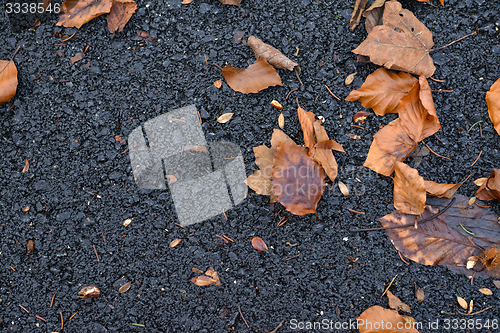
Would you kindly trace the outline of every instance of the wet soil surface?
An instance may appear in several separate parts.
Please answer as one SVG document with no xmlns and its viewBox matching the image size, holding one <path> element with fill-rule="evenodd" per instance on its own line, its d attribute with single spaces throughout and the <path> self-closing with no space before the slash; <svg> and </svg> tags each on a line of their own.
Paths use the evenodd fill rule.
<svg viewBox="0 0 500 333">
<path fill-rule="evenodd" d="M 228 332 L 270 332 L 284 319 L 280 332 L 298 331 L 300 323 L 327 321 L 329 327 L 310 331 L 336 331 L 334 323 L 350 323 L 371 305 L 388 306 L 382 292 L 396 275 L 391 291 L 410 306 L 415 320 L 424 324 L 420 332 L 430 332 L 429 323 L 439 321 L 440 332 L 462 319 L 488 320 L 500 317 L 499 293 L 490 279 L 472 281 L 445 268 L 403 262 L 383 231 L 354 234 L 348 228 L 379 227 L 378 219 L 392 211 L 392 180 L 362 167 L 375 132 L 397 116 L 369 117 L 364 130 L 351 127 L 353 114 L 363 109 L 359 103 L 342 100 L 378 66 L 357 62 L 352 50 L 367 36 L 362 25 L 352 32 L 348 24 L 354 1 L 312 0 L 259 1 L 244 0 L 241 7 L 225 6 L 214 0 L 198 0 L 183 6 L 178 0 L 138 1 L 138 10 L 121 34 L 111 35 L 102 16 L 77 29 L 56 27 L 56 15 L 44 19 L 39 27 L 14 32 L 2 12 L 0 59 L 9 59 L 19 44 L 22 48 L 15 57 L 20 85 L 12 102 L 0 106 L 0 332 L 59 332 L 64 317 L 64 332 Z M 304 143 L 296 113 L 296 97 L 303 108 L 323 117 L 328 135 L 342 144 L 347 154 L 336 153 L 340 180 L 351 188 L 351 195 L 345 198 L 336 188 L 325 191 L 315 215 L 296 217 L 250 190 L 246 199 L 235 208 L 209 220 L 184 228 L 178 226 L 169 190 L 142 190 L 135 184 L 126 146 L 114 140 L 116 135 L 126 139 L 132 130 L 150 119 L 174 109 L 194 103 L 200 112 L 207 141 L 227 141 L 240 145 L 248 175 L 256 170 L 252 148 L 269 142 L 280 112 L 269 106 L 273 98 L 284 104 L 285 132 L 298 143 Z M 451 159 L 447 160 L 429 153 L 417 167 L 424 179 L 454 184 L 472 176 L 457 192 L 472 197 L 476 189 L 471 180 L 486 176 L 500 165 L 500 139 L 488 118 L 485 93 L 500 75 L 499 2 L 480 0 L 445 0 L 445 6 L 402 1 L 432 31 L 436 48 L 478 29 L 478 34 L 432 54 L 437 68 L 434 77 L 446 82 L 429 81 L 432 89 L 454 90 L 433 95 L 443 130 L 425 141 L 435 152 Z M 253 34 L 301 64 L 303 87 L 292 72 L 279 70 L 284 85 L 248 95 L 235 92 L 224 83 L 220 90 L 212 84 L 223 76 L 214 64 L 244 68 L 255 61 L 251 48 L 233 40 L 234 33 L 245 30 L 245 38 Z M 193 267 L 205 270 L 212 266 L 220 275 L 221 286 L 198 287 L 191 282 Z M 456 294 L 474 302 L 474 311 L 494 307 L 471 318 L 457 314 Z M 102 291 L 99 298 L 80 300 L 77 293 L 85 285 L 95 285 Z M 251 238 L 261 236 L 269 246 L 269 253 L 253 250 Z M 223 111 L 236 113 L 230 122 L 220 125 L 216 120 Z M 424 303 L 416 303 L 414 283 L 425 290 Z M 143 40 L 135 30 L 148 31 L 156 41 Z M 118 288 L 126 281 L 133 281 L 130 290 L 120 295 Z M 84 58 L 72 65 L 69 58 L 86 49 Z M 347 88 L 343 83 L 347 75 L 357 72 L 353 84 Z M 477 291 L 483 286 L 495 291 L 493 296 L 484 296 Z M 454 332 L 488 332 L 496 329 L 458 329 Z M 27 254 L 27 241 L 34 240 L 34 253 Z M 75 36 L 63 43 L 55 34 L 71 35 Z M 171 250 L 168 244 L 178 237 L 183 241 Z M 493 212 L 500 214 L 499 202 L 491 202 Z M 326 91 L 325 84 L 343 101 L 338 101 Z M 215 235 L 226 235 L 235 242 L 225 242 Z M 361 136 L 357 141 L 345 136 L 350 133 Z M 122 224 L 127 218 L 134 218 L 127 228 Z M 363 211 L 364 215 L 354 214 L 347 209 Z M 284 218 L 289 218 L 283 226 L 276 226 Z M 29 171 L 22 172 L 28 159 Z M 470 167 L 481 151 L 479 161 Z"/>
</svg>

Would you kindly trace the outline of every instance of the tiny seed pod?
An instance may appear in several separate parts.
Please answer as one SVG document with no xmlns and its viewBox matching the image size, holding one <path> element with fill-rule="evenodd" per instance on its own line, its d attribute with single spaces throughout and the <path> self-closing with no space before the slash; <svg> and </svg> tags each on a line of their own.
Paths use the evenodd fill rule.
<svg viewBox="0 0 500 333">
<path fill-rule="evenodd" d="M 121 286 L 118 291 L 120 294 L 123 293 L 127 292 L 130 289 L 131 285 L 132 282 L 130 281 L 126 283 Z"/>
<path fill-rule="evenodd" d="M 33 240 L 29 240 L 27 244 L 27 253 L 30 254 L 34 251 L 34 244 Z"/>
<path fill-rule="evenodd" d="M 278 124 L 281 129 L 285 128 L 284 127 L 284 117 L 283 113 L 281 113 L 278 118 Z"/>
<path fill-rule="evenodd" d="M 222 124 L 226 123 L 233 117 L 234 113 L 223 113 L 217 120 L 217 122 L 222 123 Z"/>
<path fill-rule="evenodd" d="M 485 295 L 492 295 L 493 293 L 490 289 L 486 288 L 480 288 L 479 291 L 480 292 Z"/>
<path fill-rule="evenodd" d="M 468 309 L 468 305 L 466 300 L 461 297 L 457 296 L 457 301 L 460 306 L 464 309 L 466 310 Z"/>
<path fill-rule="evenodd" d="M 272 100 L 271 105 L 276 108 L 279 109 L 283 109 L 283 107 L 280 103 L 275 100 Z"/>
<path fill-rule="evenodd" d="M 84 286 L 78 293 L 80 298 L 84 299 L 97 297 L 100 295 L 100 291 L 98 287 L 94 286 Z"/>
<path fill-rule="evenodd" d="M 175 239 L 169 244 L 169 248 L 173 248 L 179 244 L 182 240 L 183 239 Z"/>
<path fill-rule="evenodd" d="M 353 121 L 356 122 L 364 123 L 368 116 L 371 115 L 371 112 L 367 111 L 360 111 L 356 113 L 355 113 L 353 117 Z"/>
<path fill-rule="evenodd" d="M 260 252 L 264 251 L 268 252 L 268 248 L 265 242 L 259 237 L 254 237 L 251 242 L 253 247 L 258 251 Z"/>
</svg>

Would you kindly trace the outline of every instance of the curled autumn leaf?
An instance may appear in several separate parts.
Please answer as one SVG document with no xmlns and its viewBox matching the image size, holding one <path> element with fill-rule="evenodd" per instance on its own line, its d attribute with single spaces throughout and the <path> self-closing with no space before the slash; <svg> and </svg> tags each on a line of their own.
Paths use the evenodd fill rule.
<svg viewBox="0 0 500 333">
<path fill-rule="evenodd" d="M 356 0 L 354 9 L 349 23 L 351 30 L 354 30 L 360 22 L 361 17 L 368 2 L 368 0 Z"/>
<path fill-rule="evenodd" d="M 437 183 L 433 181 L 425 181 L 425 189 L 427 193 L 427 194 L 441 198 L 451 198 L 463 183 L 451 184 L 447 184 Z"/>
<path fill-rule="evenodd" d="M 397 297 L 388 290 L 387 290 L 386 294 L 388 298 L 389 303 L 389 307 L 397 311 L 403 311 L 407 313 L 411 313 L 410 307 L 406 304 L 404 303 Z"/>
<path fill-rule="evenodd" d="M 481 200 L 491 200 L 496 199 L 500 201 L 500 169 L 495 169 L 490 175 L 482 184 L 476 193 L 476 197 Z"/>
<path fill-rule="evenodd" d="M 67 0 L 60 6 L 59 20 L 56 25 L 59 26 L 79 28 L 86 23 L 99 16 L 110 12 L 113 2 L 112 0 Z"/>
<path fill-rule="evenodd" d="M 489 91 L 486 94 L 486 100 L 487 102 L 489 115 L 492 122 L 496 131 L 500 136 L 500 79 L 498 79 L 491 87 Z"/>
<path fill-rule="evenodd" d="M 488 271 L 488 275 L 492 276 L 493 277 L 500 277 L 500 249 L 498 248 L 487 248 L 481 253 L 479 257 L 481 261 L 484 266 Z"/>
<path fill-rule="evenodd" d="M 419 215 L 423 213 L 425 209 L 426 191 L 423 178 L 418 173 L 418 171 L 401 162 L 396 162 L 395 165 L 394 190 L 394 206 L 399 211 L 408 214 Z"/>
<path fill-rule="evenodd" d="M 381 306 L 375 305 L 364 311 L 356 320 L 358 329 L 360 333 L 419 333 L 414 327 L 415 325 L 406 321 L 405 318 L 392 310 L 382 308 Z"/>
<path fill-rule="evenodd" d="M 373 28 L 373 27 L 384 24 L 383 23 L 383 19 L 384 5 L 386 1 L 387 0 L 375 0 L 369 8 L 363 13 L 363 17 L 365 17 L 366 18 L 365 23 L 365 28 L 368 34 L 369 33 L 370 33 Z"/>
<path fill-rule="evenodd" d="M 222 70 L 223 77 L 231 88 L 236 91 L 246 94 L 251 93 L 256 93 L 271 86 L 282 86 L 281 79 L 275 69 L 264 59 L 260 58 L 256 62 L 245 69 L 236 69 L 229 65 L 225 66 Z"/>
<path fill-rule="evenodd" d="M 321 120 L 317 120 L 317 121 L 313 123 L 313 127 L 315 135 L 315 139 L 320 144 L 315 144 L 314 150 L 310 150 L 310 156 L 317 162 L 322 166 L 326 173 L 328 177 L 332 182 L 336 179 L 338 171 L 338 165 L 333 154 L 332 149 L 344 152 L 343 148 L 340 144 L 333 140 L 330 140 L 324 128 L 321 124 Z M 311 152 L 314 154 L 311 156 Z"/>
<path fill-rule="evenodd" d="M 123 31 L 125 25 L 130 19 L 135 12 L 137 8 L 137 3 L 133 0 L 114 0 L 110 11 L 107 17 L 108 29 L 110 33 L 119 32 Z"/>
<path fill-rule="evenodd" d="M 361 88 L 353 91 L 346 97 L 346 101 L 360 101 L 364 108 L 372 108 L 375 113 L 380 116 L 390 113 L 394 113 L 398 112 L 399 102 L 410 91 L 417 81 L 413 76 L 407 73 L 389 71 L 383 68 L 379 68 L 367 77 Z"/>
<path fill-rule="evenodd" d="M 323 169 L 312 159 L 308 155 L 307 148 L 300 146 L 280 142 L 274 159 L 274 163 L 272 179 L 273 189 L 279 201 L 287 210 L 296 215 L 304 215 L 316 212 L 316 208 L 325 187 L 324 177 L 325 177 Z"/>
<path fill-rule="evenodd" d="M 17 73 L 17 69 L 13 61 L 0 60 L 0 105 L 9 102 L 14 96 L 16 92 L 18 83 Z"/>
<path fill-rule="evenodd" d="M 292 71 L 296 71 L 296 73 L 300 73 L 300 68 L 298 64 L 285 56 L 278 50 L 272 46 L 265 43 L 259 39 L 253 36 L 250 36 L 247 42 L 254 52 L 257 59 L 262 58 L 266 60 L 269 64 L 275 67 Z"/>
<path fill-rule="evenodd" d="M 299 106 L 297 110 L 298 116 L 299 121 L 303 132 L 305 146 L 310 149 L 314 149 L 316 143 L 316 139 L 314 133 L 314 129 L 313 124 L 315 121 L 315 117 L 314 113 L 306 111 Z"/>
<path fill-rule="evenodd" d="M 385 5 L 383 16 L 383 25 L 374 26 L 365 40 L 353 52 L 360 55 L 369 56 L 371 62 L 385 67 L 391 69 L 404 71 L 418 75 L 422 74 L 429 78 L 435 72 L 435 67 L 429 53 L 433 46 L 432 34 L 427 27 L 416 18 L 411 11 L 402 8 L 401 2 L 393 1 L 387 1 Z"/>
</svg>

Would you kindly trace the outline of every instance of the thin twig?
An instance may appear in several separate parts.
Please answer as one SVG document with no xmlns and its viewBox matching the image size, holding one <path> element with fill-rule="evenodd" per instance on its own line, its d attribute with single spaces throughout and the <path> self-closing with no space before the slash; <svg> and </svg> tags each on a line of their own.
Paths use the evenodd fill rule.
<svg viewBox="0 0 500 333">
<path fill-rule="evenodd" d="M 400 251 L 398 249 L 398 253 L 400 258 L 405 264 L 409 265 L 409 263 L 407 261 L 406 262 L 402 256 Z"/>
<path fill-rule="evenodd" d="M 477 122 L 472 125 L 467 132 L 468 134 L 474 126 L 481 123 L 482 122 L 484 121 L 482 120 L 481 120 Z"/>
<path fill-rule="evenodd" d="M 365 213 L 365 212 L 353 210 L 354 209 L 346 209 L 349 211 L 353 213 L 358 214 L 364 215 Z"/>
<path fill-rule="evenodd" d="M 214 62 L 212 62 L 212 64 L 219 68 L 221 71 L 222 69 L 219 65 Z"/>
<path fill-rule="evenodd" d="M 352 124 L 349 126 L 359 128 L 365 130 L 363 129 L 366 129 L 361 126 L 353 124 Z"/>
<path fill-rule="evenodd" d="M 423 141 L 422 142 L 430 151 L 430 152 L 439 157 L 446 159 L 450 159 L 450 158 L 443 156 L 440 155 L 435 152 Z"/>
<path fill-rule="evenodd" d="M 227 236 L 225 235 L 223 235 L 224 238 L 234 243 L 234 240 L 233 240 Z"/>
<path fill-rule="evenodd" d="M 431 92 L 446 92 L 450 93 L 455 91 L 453 90 L 446 90 L 441 89 L 437 90 L 431 90 Z"/>
<path fill-rule="evenodd" d="M 286 261 L 296 258 L 300 256 L 300 254 L 297 254 L 297 255 L 290 257 L 284 260 L 285 261 Z"/>
<path fill-rule="evenodd" d="M 384 292 L 381 296 L 382 297 L 384 296 L 394 281 L 398 275 L 395 275 L 393 279 L 391 281 L 387 288 L 386 288 Z"/>
<path fill-rule="evenodd" d="M 227 240 L 223 237 L 217 234 L 215 236 L 220 238 L 226 242 L 227 244 L 228 242 L 228 240 Z"/>
<path fill-rule="evenodd" d="M 72 35 L 65 39 L 60 41 L 61 42 L 65 42 L 72 38 L 76 33 L 76 30 Z"/>
<path fill-rule="evenodd" d="M 481 150 L 478 156 L 475 161 L 471 164 L 471 167 L 474 166 L 479 159 L 483 151 Z"/>
<path fill-rule="evenodd" d="M 103 238 L 104 243 L 106 243 L 106 240 L 103 232 L 100 226 L 100 230 Z"/>
<path fill-rule="evenodd" d="M 276 333 L 278 329 L 282 326 L 285 321 L 285 320 L 286 319 L 282 320 L 280 324 L 272 331 L 268 333 Z"/>
<path fill-rule="evenodd" d="M 56 294 L 54 294 L 51 300 L 51 302 L 49 308 L 51 308 L 53 304 Z"/>
<path fill-rule="evenodd" d="M 12 56 L 10 60 L 10 61 L 14 61 L 13 60 L 15 56 L 18 52 L 20 49 L 21 47 L 20 44 Z"/>
<path fill-rule="evenodd" d="M 247 327 L 248 329 L 249 327 L 249 326 L 242 313 L 240 306 L 238 306 L 238 309 L 241 317 L 245 323 Z"/>
<path fill-rule="evenodd" d="M 469 314 L 463 313 L 458 310 L 456 311 L 463 315 L 467 315 L 470 316 L 478 314 L 483 312 L 493 307 L 491 306 L 488 307 L 482 310 L 478 311 L 474 313 Z"/>
<path fill-rule="evenodd" d="M 68 320 L 68 321 L 72 319 L 78 312 L 75 312 Z"/>
<path fill-rule="evenodd" d="M 64 324 L 62 312 L 58 312 L 60 313 L 61 321 L 61 332 L 63 330 Z"/>
<path fill-rule="evenodd" d="M 295 88 L 293 89 L 287 94 L 286 99 L 287 100 L 290 94 L 295 91 L 299 89 L 300 88 Z"/>
<path fill-rule="evenodd" d="M 373 231 L 404 228 L 409 227 L 416 225 L 414 224 L 416 223 L 411 222 L 413 223 L 407 223 L 407 224 L 389 227 L 372 228 L 362 229 L 350 229 L 351 232 Z M 441 210 L 439 212 L 428 218 L 418 221 L 418 225 L 428 222 L 432 220 L 433 220 L 441 215 L 452 206 L 456 199 L 457 198 L 453 197 L 447 206 L 446 206 Z"/>
<path fill-rule="evenodd" d="M 326 84 L 324 85 L 330 94 L 335 98 L 340 101 L 342 100 L 334 94 Z"/>
<path fill-rule="evenodd" d="M 95 245 L 93 245 L 94 251 L 97 258 L 98 263 L 100 260 L 97 252 L 96 249 Z"/>
<path fill-rule="evenodd" d="M 446 45 L 435 49 L 432 49 L 428 52 L 431 52 L 443 49 L 450 46 L 455 43 L 470 36 L 478 34 L 477 33 L 477 31 L 475 31 L 458 39 Z"/>
<path fill-rule="evenodd" d="M 446 80 L 436 79 L 431 76 L 431 77 L 428 78 L 436 82 L 444 83 L 445 81 Z"/>
<path fill-rule="evenodd" d="M 38 315 L 36 315 L 34 316 L 46 322 L 47 320 Z"/>
<path fill-rule="evenodd" d="M 20 304 L 19 303 L 19 307 L 20 307 L 25 311 L 28 313 L 30 312 L 24 307 Z"/>
</svg>

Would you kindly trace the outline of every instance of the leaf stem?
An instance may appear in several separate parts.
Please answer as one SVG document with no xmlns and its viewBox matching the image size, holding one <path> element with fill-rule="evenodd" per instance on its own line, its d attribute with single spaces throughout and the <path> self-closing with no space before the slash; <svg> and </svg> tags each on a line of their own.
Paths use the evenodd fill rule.
<svg viewBox="0 0 500 333">
<path fill-rule="evenodd" d="M 450 46 L 455 43 L 470 36 L 475 35 L 477 34 L 477 30 L 473 32 L 458 39 L 446 45 L 435 49 L 432 49 L 428 52 L 431 52 L 443 49 L 449 46 Z"/>
</svg>

